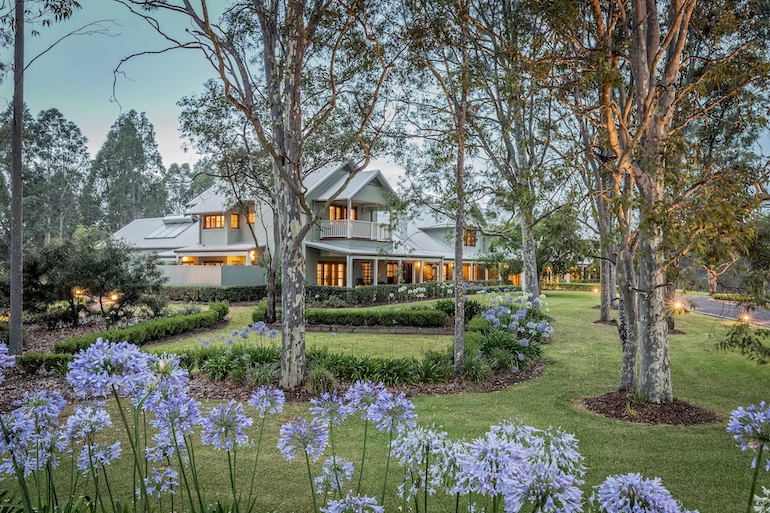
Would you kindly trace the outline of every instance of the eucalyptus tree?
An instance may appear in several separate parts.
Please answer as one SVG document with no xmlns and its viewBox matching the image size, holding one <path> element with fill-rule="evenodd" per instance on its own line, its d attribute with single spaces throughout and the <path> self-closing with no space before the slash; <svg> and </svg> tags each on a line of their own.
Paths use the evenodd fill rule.
<svg viewBox="0 0 770 513">
<path fill-rule="evenodd" d="M 101 222 L 113 232 L 138 218 L 166 215 L 166 193 L 163 181 L 165 172 L 155 138 L 154 128 L 144 113 L 140 114 L 133 109 L 126 113 L 120 115 L 109 131 L 105 141 L 93 160 L 84 192 L 84 203 L 88 210 L 82 213 L 87 225 Z"/>
<path fill-rule="evenodd" d="M 473 97 L 475 111 L 470 123 L 474 143 L 479 148 L 491 179 L 486 183 L 491 201 L 497 206 L 513 213 L 511 220 L 521 232 L 519 247 L 522 257 L 522 286 L 524 291 L 534 297 L 540 295 L 539 276 L 534 230 L 536 225 L 566 206 L 569 198 L 564 192 L 572 179 L 572 168 L 565 159 L 571 145 L 566 125 L 571 119 L 570 112 L 557 101 L 553 93 L 557 57 L 561 54 L 560 39 L 555 36 L 536 5 L 518 0 L 474 0 L 470 6 L 476 32 L 472 52 L 475 86 Z M 498 226 L 498 235 L 505 237 L 511 226 Z"/>
<path fill-rule="evenodd" d="M 467 128 L 471 114 L 471 57 L 470 53 L 472 24 L 469 0 L 431 0 L 418 3 L 408 0 L 404 3 L 406 23 L 410 28 L 408 32 L 412 79 L 420 83 L 421 91 L 415 87 L 411 92 L 417 96 L 411 99 L 417 115 L 408 117 L 406 125 L 420 140 L 417 146 L 422 154 L 410 161 L 409 172 L 412 178 L 410 199 L 425 208 L 436 209 L 454 219 L 454 296 L 455 300 L 454 341 L 454 364 L 459 367 L 464 357 L 464 291 L 460 285 L 463 281 L 463 242 L 466 229 L 467 161 Z M 432 190 L 424 188 L 428 179 L 433 183 Z"/>
<path fill-rule="evenodd" d="M 25 238 L 49 246 L 53 239 L 63 240 L 72 234 L 79 221 L 78 205 L 82 187 L 90 160 L 87 148 L 87 139 L 76 124 L 66 119 L 58 109 L 53 108 L 40 112 L 29 128 L 27 166 L 29 170 L 26 175 L 27 186 L 24 196 L 26 215 Z"/>
<path fill-rule="evenodd" d="M 197 196 L 204 191 L 214 185 L 215 180 L 215 176 L 209 172 L 209 167 L 205 160 L 198 160 L 191 169 L 188 163 L 180 164 L 172 163 L 165 172 L 163 179 L 164 186 L 167 192 L 167 212 L 174 213 L 183 214 L 186 203 L 191 199 Z"/>
<path fill-rule="evenodd" d="M 33 26 L 48 26 L 54 21 L 59 21 L 70 17 L 79 4 L 73 0 L 52 0 L 34 1 L 28 6 L 24 0 L 15 0 L 0 4 L 2 24 L 3 28 L 1 33 L 3 46 L 9 47 L 11 39 L 9 31 L 13 33 L 13 78 L 14 82 L 12 106 L 13 112 L 13 125 L 11 133 L 11 171 L 10 175 L 11 203 L 10 216 L 11 220 L 10 255 L 10 295 L 11 299 L 9 325 L 9 350 L 11 354 L 22 354 L 22 330 L 23 268 L 22 263 L 23 199 L 23 169 L 24 95 L 25 47 L 25 32 L 28 19 Z M 11 27 L 10 31 L 4 27 Z"/>
<path fill-rule="evenodd" d="M 716 187 L 731 187 L 736 183 L 749 184 L 755 177 L 745 173 L 739 176 L 718 167 L 708 168 L 686 161 L 687 130 L 697 119 L 716 119 L 718 105 L 741 98 L 740 92 L 760 90 L 767 78 L 767 15 L 756 2 L 728 0 L 704 3 L 693 0 L 676 0 L 652 3 L 639 0 L 588 1 L 584 3 L 559 2 L 550 6 L 559 12 L 555 19 L 580 21 L 570 38 L 578 51 L 575 72 L 596 88 L 596 103 L 576 103 L 576 110 L 597 126 L 609 156 L 615 211 L 622 234 L 619 244 L 617 272 L 629 334 L 624 344 L 621 389 L 636 390 L 646 400 L 662 404 L 673 400 L 668 345 L 666 290 L 670 284 L 666 273 L 689 246 L 688 224 L 683 222 L 687 208 L 700 199 L 702 207 L 710 205 L 709 197 L 719 200 Z M 714 208 L 710 215 L 726 216 Z M 638 335 L 638 349 L 632 339 Z"/>
<path fill-rule="evenodd" d="M 254 223 L 261 223 L 265 236 L 272 235 L 273 241 L 260 240 L 251 221 L 247 223 L 253 240 L 258 250 L 258 259 L 266 274 L 267 290 L 266 322 L 275 322 L 276 316 L 278 259 L 275 254 L 280 237 L 280 221 L 277 209 L 271 162 L 258 140 L 252 124 L 236 106 L 226 98 L 223 85 L 211 79 L 205 84 L 203 93 L 181 99 L 178 103 L 183 109 L 180 115 L 181 131 L 199 153 L 206 155 L 209 172 L 226 183 L 227 192 L 241 208 L 243 215 L 254 214 Z M 264 219 L 264 212 L 270 216 L 269 220 Z"/>
<path fill-rule="evenodd" d="M 281 213 L 279 220 L 282 282 L 282 355 L 280 385 L 293 388 L 303 381 L 305 366 L 305 264 L 301 242 L 322 213 L 370 160 L 372 149 L 380 139 L 382 127 L 388 123 L 389 74 L 403 49 L 391 32 L 398 17 L 390 3 L 348 3 L 338 0 L 317 0 L 311 3 L 282 0 L 233 1 L 217 18 L 210 9 L 215 3 L 206 1 L 120 0 L 138 15 L 146 18 L 170 42 L 170 48 L 195 48 L 212 65 L 223 85 L 226 98 L 238 108 L 252 125 L 256 137 L 271 163 L 275 203 Z M 318 213 L 308 204 L 304 179 L 307 173 L 323 163 L 323 153 L 308 154 L 306 150 L 313 145 L 324 146 L 318 135 L 331 123 L 339 127 L 347 142 L 345 149 L 355 162 L 347 179 Z M 151 18 L 156 10 L 175 15 L 177 23 L 167 23 Z"/>
</svg>

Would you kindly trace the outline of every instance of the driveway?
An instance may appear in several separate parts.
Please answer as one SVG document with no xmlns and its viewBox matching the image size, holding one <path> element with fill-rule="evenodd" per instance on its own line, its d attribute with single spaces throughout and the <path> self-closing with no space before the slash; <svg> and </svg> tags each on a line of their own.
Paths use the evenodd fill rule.
<svg viewBox="0 0 770 513">
<path fill-rule="evenodd" d="M 724 319 L 732 319 L 736 320 L 746 313 L 744 308 L 732 302 L 714 300 L 710 297 L 706 296 L 687 296 L 686 299 L 694 305 L 692 311 L 706 315 Z M 749 313 L 751 323 L 763 326 L 770 326 L 770 310 L 764 309 L 757 309 Z"/>
</svg>

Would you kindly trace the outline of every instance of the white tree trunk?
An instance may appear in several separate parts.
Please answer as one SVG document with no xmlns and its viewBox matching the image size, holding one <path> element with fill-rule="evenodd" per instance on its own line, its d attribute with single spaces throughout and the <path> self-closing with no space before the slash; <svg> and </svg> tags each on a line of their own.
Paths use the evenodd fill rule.
<svg viewBox="0 0 770 513">
<path fill-rule="evenodd" d="M 622 250 L 618 253 L 617 262 L 617 281 L 620 289 L 619 302 L 619 320 L 618 327 L 622 353 L 622 359 L 619 390 L 626 392 L 635 392 L 637 388 L 637 378 L 639 338 L 638 306 L 636 288 L 636 275 L 634 267 L 634 253 L 627 250 Z"/>
<path fill-rule="evenodd" d="M 534 238 L 532 228 L 527 220 L 522 216 L 521 222 L 522 238 L 522 260 L 523 264 L 522 273 L 522 290 L 527 294 L 534 298 L 540 296 L 539 279 L 536 259 Z"/>
<path fill-rule="evenodd" d="M 668 346 L 668 330 L 665 313 L 665 273 L 659 262 L 661 238 L 658 234 L 642 231 L 639 252 L 639 289 L 641 290 L 639 304 L 640 330 L 640 363 L 639 392 L 645 400 L 655 403 L 670 403 L 673 399 Z"/>
</svg>

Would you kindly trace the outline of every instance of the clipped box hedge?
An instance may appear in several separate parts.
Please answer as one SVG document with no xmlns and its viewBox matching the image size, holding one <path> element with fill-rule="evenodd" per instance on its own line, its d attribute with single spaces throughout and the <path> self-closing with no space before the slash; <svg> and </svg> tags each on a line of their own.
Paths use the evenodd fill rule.
<svg viewBox="0 0 770 513">
<path fill-rule="evenodd" d="M 306 313 L 306 324 L 311 325 L 376 326 L 401 326 L 424 327 L 443 327 L 446 320 L 446 313 L 435 309 L 385 308 L 307 308 Z M 252 314 L 252 320 L 256 322 L 265 321 L 266 305 L 262 303 L 256 307 Z M 277 309 L 277 317 L 281 317 L 281 309 Z"/>
<path fill-rule="evenodd" d="M 228 304 L 221 302 L 211 304 L 209 310 L 194 314 L 170 317 L 148 321 L 130 327 L 113 329 L 81 336 L 73 337 L 55 343 L 53 349 L 54 353 L 73 354 L 90 346 L 99 338 L 116 342 L 126 341 L 139 346 L 170 336 L 183 333 L 205 327 L 210 327 L 226 316 L 229 311 Z"/>
<path fill-rule="evenodd" d="M 62 374 L 66 372 L 68 363 L 73 360 L 74 354 L 56 354 L 36 352 L 27 352 L 16 357 L 16 365 L 22 369 L 26 374 L 35 374 L 41 368 L 47 371 L 60 373 Z"/>
<path fill-rule="evenodd" d="M 235 302 L 244 302 L 259 301 L 267 297 L 267 289 L 266 285 L 257 285 L 255 286 L 164 286 L 162 290 L 163 295 L 170 301 L 193 302 L 202 302 L 207 303 L 220 301 Z"/>
</svg>

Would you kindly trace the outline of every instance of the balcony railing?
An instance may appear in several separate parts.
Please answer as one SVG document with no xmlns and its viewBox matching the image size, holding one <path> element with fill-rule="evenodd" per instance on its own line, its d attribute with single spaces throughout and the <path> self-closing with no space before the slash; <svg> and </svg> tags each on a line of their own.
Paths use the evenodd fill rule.
<svg viewBox="0 0 770 513">
<path fill-rule="evenodd" d="M 338 238 L 348 238 L 383 241 L 391 240 L 390 226 L 387 225 L 364 221 L 346 220 L 320 220 L 321 239 Z"/>
</svg>

